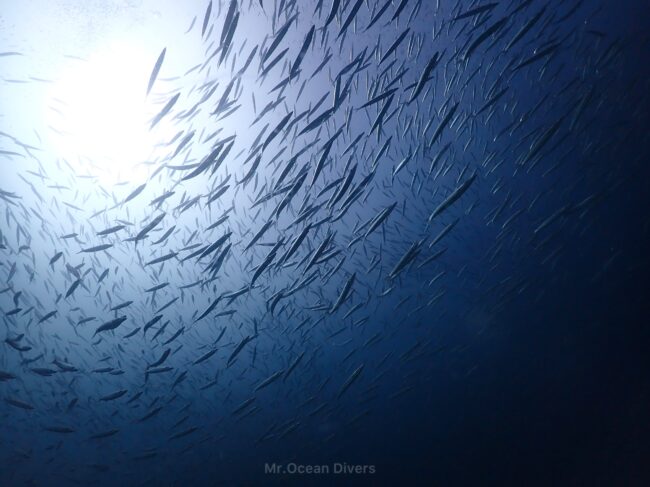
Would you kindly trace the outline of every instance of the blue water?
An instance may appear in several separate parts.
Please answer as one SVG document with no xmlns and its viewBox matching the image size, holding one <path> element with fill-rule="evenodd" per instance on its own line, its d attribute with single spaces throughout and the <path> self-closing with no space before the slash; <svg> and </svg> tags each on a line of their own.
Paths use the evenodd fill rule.
<svg viewBox="0 0 650 487">
<path fill-rule="evenodd" d="M 0 358 L 0 486 L 358 485 L 645 485 L 648 480 L 648 269 L 648 40 L 645 2 L 545 2 L 350 1 L 74 2 L 59 0 L 0 5 L 0 282 L 3 328 Z"/>
</svg>

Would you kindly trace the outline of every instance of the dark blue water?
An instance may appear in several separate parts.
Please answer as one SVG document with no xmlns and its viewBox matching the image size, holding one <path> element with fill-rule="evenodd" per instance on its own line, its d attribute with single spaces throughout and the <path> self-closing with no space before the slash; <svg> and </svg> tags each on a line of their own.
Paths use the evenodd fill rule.
<svg viewBox="0 0 650 487">
<path fill-rule="evenodd" d="M 359 485 L 646 485 L 650 477 L 647 280 L 650 249 L 647 32 L 646 2 L 611 2 L 283 1 L 80 3 L 62 1 L 7 5 L 0 10 L 0 221 L 0 306 L 3 322 L 0 364 L 0 486 Z"/>
</svg>

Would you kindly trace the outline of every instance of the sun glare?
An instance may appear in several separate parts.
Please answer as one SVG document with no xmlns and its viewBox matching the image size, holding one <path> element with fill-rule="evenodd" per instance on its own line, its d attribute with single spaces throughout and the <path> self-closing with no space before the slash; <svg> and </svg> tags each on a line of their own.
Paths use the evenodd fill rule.
<svg viewBox="0 0 650 487">
<path fill-rule="evenodd" d="M 57 82 L 52 87 L 46 109 L 46 117 L 52 142 L 59 156 L 67 161 L 79 174 L 94 175 L 105 183 L 146 178 L 147 167 L 144 163 L 152 156 L 152 150 L 157 141 L 149 129 L 151 114 L 155 106 L 146 96 L 147 81 L 157 54 L 152 55 L 136 46 L 117 43 L 93 55 L 86 61 L 74 59 L 69 60 Z"/>
</svg>

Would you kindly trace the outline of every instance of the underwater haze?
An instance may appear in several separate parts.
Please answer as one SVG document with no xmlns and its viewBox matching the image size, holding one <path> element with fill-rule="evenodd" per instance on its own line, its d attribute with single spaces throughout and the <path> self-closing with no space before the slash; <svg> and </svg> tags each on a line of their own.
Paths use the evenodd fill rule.
<svg viewBox="0 0 650 487">
<path fill-rule="evenodd" d="M 198 0 L 0 0 L 0 486 L 507 485 L 647 485 L 650 480 L 650 305 L 647 282 L 650 269 L 650 130 L 650 6 L 644 0 Z"/>
</svg>

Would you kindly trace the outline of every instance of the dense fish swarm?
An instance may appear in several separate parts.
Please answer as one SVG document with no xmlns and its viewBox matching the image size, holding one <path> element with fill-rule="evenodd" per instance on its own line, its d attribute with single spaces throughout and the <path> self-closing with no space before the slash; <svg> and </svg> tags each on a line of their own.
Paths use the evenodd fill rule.
<svg viewBox="0 0 650 487">
<path fill-rule="evenodd" d="M 400 470 L 354 452 L 354 441 L 380 442 L 392 421 L 409 416 L 432 425 L 448 374 L 470 379 L 480 359 L 468 359 L 467 347 L 488 339 L 493 328 L 526 328 L 527 322 L 507 323 L 521 308 L 536 311 L 553 306 L 553 287 L 572 280 L 566 264 L 600 237 L 596 228 L 627 187 L 643 176 L 647 150 L 629 151 L 648 135 L 635 127 L 647 120 L 647 79 L 629 74 L 630 53 L 641 45 L 596 27 L 607 12 L 593 1 L 291 0 L 214 0 L 206 4 L 186 3 L 194 20 L 158 42 L 139 88 L 150 112 L 146 130 L 158 141 L 132 174 L 110 184 L 98 177 L 98 160 L 81 166 L 40 146 L 45 133 L 13 131 L 0 117 L 0 203 L 3 216 L 0 239 L 0 302 L 4 334 L 0 356 L 0 485 L 260 485 L 282 479 L 264 473 L 264 463 L 375 463 L 374 483 Z M 610 242 L 587 280 L 600 285 L 624 252 Z M 1 49 L 2 89 L 39 80 L 12 79 L 9 62 L 29 54 Z M 181 36 L 192 42 L 202 61 L 185 65 L 174 39 Z M 66 105 L 53 106 L 65 119 Z"/>
</svg>

